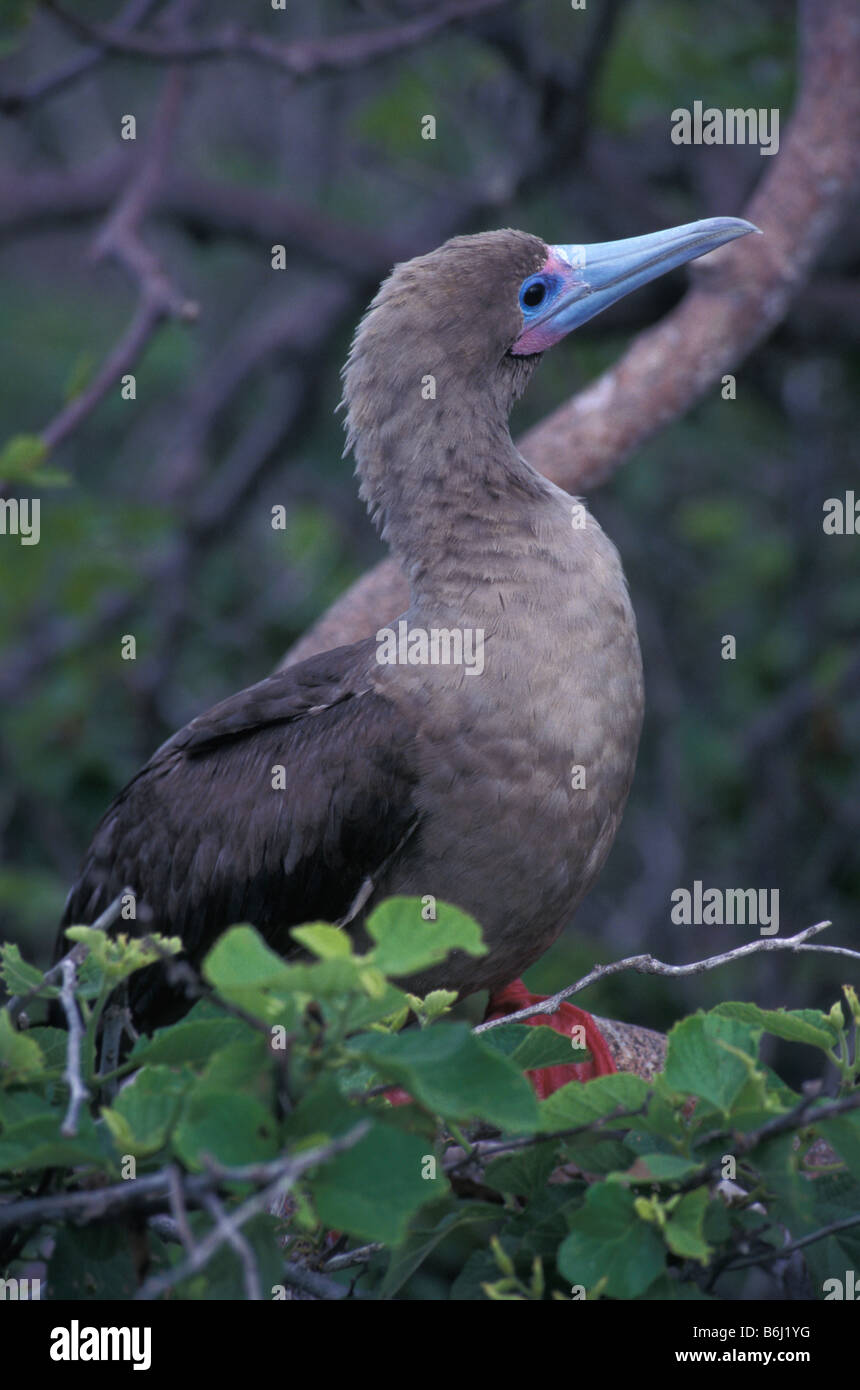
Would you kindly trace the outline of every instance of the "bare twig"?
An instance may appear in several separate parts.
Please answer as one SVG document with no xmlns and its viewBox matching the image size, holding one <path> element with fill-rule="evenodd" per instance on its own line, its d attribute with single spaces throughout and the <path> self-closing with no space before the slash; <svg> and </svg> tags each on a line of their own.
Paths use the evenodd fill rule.
<svg viewBox="0 0 860 1390">
<path fill-rule="evenodd" d="M 126 1182 L 84 1191 L 53 1194 L 0 1204 L 0 1230 L 32 1228 L 47 1222 L 68 1221 L 80 1224 L 114 1219 L 120 1213 L 135 1212 L 154 1214 L 162 1211 L 175 1182 L 168 1168 L 156 1173 L 139 1177 L 132 1183 Z M 260 1211 L 273 1196 L 286 1192 L 307 1171 L 356 1145 L 369 1129 L 370 1121 L 362 1120 L 343 1136 L 294 1157 L 284 1156 L 262 1163 L 231 1167 L 209 1161 L 206 1173 L 184 1175 L 181 1179 L 182 1198 L 188 1207 L 201 1208 L 203 1197 L 209 1193 L 223 1190 L 227 1184 L 246 1183 L 265 1186 L 266 1197 Z"/>
<path fill-rule="evenodd" d="M 651 1098 L 650 1093 L 643 1105 L 634 1109 L 625 1109 L 619 1106 L 609 1113 L 582 1124 L 557 1131 L 551 1131 L 501 1140 L 476 1141 L 468 1153 L 453 1152 L 445 1157 L 443 1167 L 446 1173 L 451 1173 L 471 1163 L 478 1161 L 484 1162 L 509 1153 L 515 1152 L 547 1142 L 555 1142 L 576 1137 L 580 1135 L 598 1133 L 603 1129 L 620 1121 L 640 1117 L 647 1113 Z"/>
<path fill-rule="evenodd" d="M 763 1251 L 758 1254 L 728 1262 L 720 1267 L 719 1275 L 746 1267 L 764 1265 L 784 1258 L 805 1247 L 829 1236 L 854 1227 L 860 1224 L 860 1214 L 832 1223 L 781 1247 L 774 1247 L 769 1251 Z"/>
<path fill-rule="evenodd" d="M 109 52 L 104 45 L 97 44 L 70 59 L 48 75 L 33 80 L 23 87 L 0 94 L 0 114 L 11 116 L 20 114 L 63 90 L 100 65 Z M 157 4 L 159 0 L 131 0 L 113 22 L 113 31 L 121 35 L 132 31 L 138 24 L 142 23 Z"/>
<path fill-rule="evenodd" d="M 220 1247 L 248 1221 L 257 1215 L 268 1210 L 273 1202 L 284 1196 L 304 1173 L 335 1156 L 352 1148 L 364 1137 L 370 1126 L 369 1121 L 361 1121 L 344 1135 L 326 1144 L 292 1158 L 280 1159 L 269 1164 L 256 1166 L 256 1171 L 271 1175 L 263 1187 L 212 1229 L 203 1240 L 193 1246 L 186 1259 L 166 1272 L 148 1279 L 135 1295 L 139 1301 L 156 1298 L 205 1266 Z M 243 1170 L 225 1168 L 217 1164 L 208 1164 L 212 1186 L 220 1186 L 229 1174 L 235 1174 Z M 205 1199 L 213 1189 L 211 1185 L 200 1193 L 200 1200 L 205 1206 Z"/>
<path fill-rule="evenodd" d="M 514 0 L 450 0 L 415 18 L 385 27 L 321 38 L 280 42 L 230 23 L 200 39 L 152 37 L 88 23 L 53 0 L 42 0 L 43 6 L 86 43 L 131 58 L 162 63 L 193 63 L 226 58 L 250 59 L 274 68 L 294 81 L 325 75 L 353 71 L 425 42 L 453 24 L 477 18 Z"/>
<path fill-rule="evenodd" d="M 72 957 L 66 957 L 62 963 L 62 984 L 60 992 L 60 1000 L 66 1017 L 68 1028 L 67 1057 L 64 1078 L 70 1089 L 69 1105 L 60 1132 L 64 1137 L 74 1137 L 77 1133 L 78 1116 L 81 1106 L 90 1098 L 81 1076 L 81 1047 L 83 1036 L 83 1027 L 74 992 L 77 981 L 77 967 Z"/>
<path fill-rule="evenodd" d="M 323 1273 L 329 1273 L 369 1262 L 373 1256 L 384 1249 L 384 1245 L 378 1242 L 373 1242 L 331 1257 L 323 1264 Z"/>
<path fill-rule="evenodd" d="M 238 1256 L 242 1268 L 246 1298 L 250 1301 L 262 1301 L 263 1297 L 259 1274 L 253 1249 L 242 1233 L 236 1216 L 229 1215 L 217 1197 L 212 1193 L 203 1198 L 203 1205 L 215 1223 L 215 1232 L 220 1234 L 222 1243 L 228 1243 Z"/>
<path fill-rule="evenodd" d="M 175 1164 L 171 1164 L 167 1170 L 168 1182 L 169 1201 L 177 1236 L 187 1251 L 191 1250 L 194 1245 L 193 1235 L 190 1228 L 184 1197 L 181 1172 Z"/>
<path fill-rule="evenodd" d="M 821 945 L 809 946 L 804 943 L 831 925 L 828 920 L 809 927 L 789 938 L 763 938 L 706 959 L 681 965 L 671 965 L 658 960 L 649 954 L 636 955 L 619 961 L 595 967 L 577 982 L 563 989 L 539 1004 L 532 1005 L 498 1019 L 480 1024 L 473 1030 L 478 1033 L 539 1014 L 554 1013 L 561 1003 L 596 982 L 628 970 L 633 970 L 638 973 L 674 977 L 680 977 L 699 974 L 753 954 L 770 951 L 809 951 L 834 953 L 860 961 L 860 952 L 846 948 Z"/>
<path fill-rule="evenodd" d="M 139 227 L 160 185 L 179 110 L 183 78 L 180 69 L 170 70 L 150 141 L 136 178 L 129 184 L 95 241 L 93 252 L 94 260 L 112 259 L 124 268 L 139 290 L 135 313 L 125 333 L 109 352 L 95 378 L 42 430 L 41 439 L 49 451 L 64 441 L 95 408 L 119 380 L 133 368 L 162 322 L 169 318 L 188 323 L 197 318 L 198 306 L 184 296 L 173 284 L 156 257 L 140 239 Z"/>
</svg>

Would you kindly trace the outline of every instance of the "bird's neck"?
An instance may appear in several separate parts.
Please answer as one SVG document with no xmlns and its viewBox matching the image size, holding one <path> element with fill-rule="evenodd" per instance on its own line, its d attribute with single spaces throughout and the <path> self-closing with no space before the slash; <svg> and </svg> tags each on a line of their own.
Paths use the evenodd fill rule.
<svg viewBox="0 0 860 1390">
<path fill-rule="evenodd" d="M 458 392 L 441 391 L 433 399 L 395 403 L 374 418 L 360 409 L 350 409 L 350 440 L 355 454 L 361 494 L 381 534 L 399 560 L 410 583 L 414 608 L 457 609 L 467 596 L 489 590 L 510 565 L 511 556 L 523 548 L 551 488 L 520 455 L 511 438 L 508 422 L 509 400 L 494 401 L 486 390 L 475 391 L 473 400 L 460 384 Z"/>
</svg>

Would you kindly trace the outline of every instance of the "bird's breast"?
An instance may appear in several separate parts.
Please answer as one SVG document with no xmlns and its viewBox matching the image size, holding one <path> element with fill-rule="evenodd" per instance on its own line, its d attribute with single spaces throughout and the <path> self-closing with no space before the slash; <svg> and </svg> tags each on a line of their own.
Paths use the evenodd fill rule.
<svg viewBox="0 0 860 1390">
<path fill-rule="evenodd" d="M 616 550 L 590 518 L 588 537 L 548 548 L 545 562 L 534 546 L 486 591 L 480 584 L 463 605 L 460 625 L 472 630 L 468 651 L 482 650 L 481 665 L 406 664 L 379 668 L 383 686 L 410 709 L 418 731 L 418 801 L 423 830 L 403 877 L 390 891 L 435 895 L 467 908 L 482 923 L 503 983 L 541 954 L 561 930 L 598 874 L 614 838 L 632 779 L 642 718 L 642 667 L 635 621 Z M 456 616 L 449 605 L 438 611 L 412 611 L 406 615 L 407 629 L 437 627 L 450 626 Z"/>
</svg>

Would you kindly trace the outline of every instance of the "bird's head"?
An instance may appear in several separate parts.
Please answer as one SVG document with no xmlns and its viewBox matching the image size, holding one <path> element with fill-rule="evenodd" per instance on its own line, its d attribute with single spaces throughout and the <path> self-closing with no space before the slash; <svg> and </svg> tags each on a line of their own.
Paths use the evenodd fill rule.
<svg viewBox="0 0 860 1390">
<path fill-rule="evenodd" d="M 653 279 L 736 238 L 757 230 L 751 223 L 736 218 L 712 218 L 633 238 L 594 244 L 548 244 L 535 236 L 510 229 L 452 238 L 436 250 L 395 267 L 378 292 L 358 330 L 344 375 L 345 399 L 350 410 L 361 391 L 408 393 L 435 387 L 454 378 L 462 396 L 473 386 L 485 400 L 494 395 L 505 408 L 519 395 L 540 354 L 619 299 Z"/>
<path fill-rule="evenodd" d="M 347 449 L 354 448 L 363 499 L 393 547 L 404 544 L 389 527 L 394 516 L 400 528 L 419 513 L 436 487 L 450 495 L 453 475 L 467 494 L 477 478 L 509 476 L 516 454 L 507 429 L 511 406 L 523 391 L 542 353 L 612 303 L 658 276 L 757 228 L 741 219 L 713 218 L 626 240 L 582 245 L 545 243 L 538 237 L 510 229 L 453 238 L 431 253 L 396 266 L 380 288 L 358 328 L 344 372 L 344 401 L 347 411 Z"/>
</svg>

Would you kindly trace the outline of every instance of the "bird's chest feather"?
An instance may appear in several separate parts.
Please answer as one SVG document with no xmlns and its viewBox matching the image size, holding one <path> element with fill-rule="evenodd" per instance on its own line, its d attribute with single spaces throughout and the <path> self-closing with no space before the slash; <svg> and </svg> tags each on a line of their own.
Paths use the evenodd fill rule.
<svg viewBox="0 0 860 1390">
<path fill-rule="evenodd" d="M 416 723 L 419 781 L 416 794 L 426 834 L 420 840 L 433 849 L 417 854 L 410 867 L 410 882 L 400 889 L 440 895 L 471 909 L 503 950 L 506 935 L 520 937 L 528 921 L 538 922 L 550 941 L 594 880 L 610 847 L 632 779 L 642 715 L 642 673 L 635 622 L 615 549 L 595 526 L 587 548 L 554 551 L 543 567 L 534 553 L 463 605 L 463 621 L 481 635 L 483 663 L 469 666 L 397 666 L 380 674 L 392 697 L 409 708 Z M 435 615 L 410 612 L 408 622 L 432 627 Z M 450 607 L 438 619 L 451 622 Z"/>
</svg>

